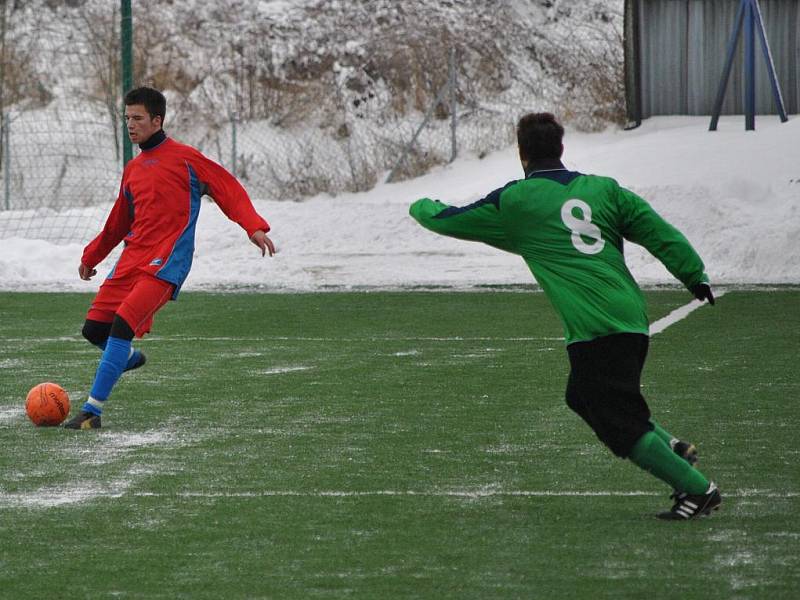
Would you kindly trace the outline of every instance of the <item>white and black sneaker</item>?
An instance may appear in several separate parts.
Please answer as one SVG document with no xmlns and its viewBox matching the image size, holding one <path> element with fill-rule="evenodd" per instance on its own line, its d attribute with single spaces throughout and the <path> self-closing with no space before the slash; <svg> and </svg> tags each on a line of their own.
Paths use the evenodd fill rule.
<svg viewBox="0 0 800 600">
<path fill-rule="evenodd" d="M 717 510 L 721 504 L 721 495 L 715 484 L 711 482 L 706 493 L 694 495 L 683 492 L 676 492 L 670 496 L 676 501 L 670 510 L 657 514 L 658 518 L 668 520 L 687 520 L 710 515 L 712 511 Z"/>
</svg>

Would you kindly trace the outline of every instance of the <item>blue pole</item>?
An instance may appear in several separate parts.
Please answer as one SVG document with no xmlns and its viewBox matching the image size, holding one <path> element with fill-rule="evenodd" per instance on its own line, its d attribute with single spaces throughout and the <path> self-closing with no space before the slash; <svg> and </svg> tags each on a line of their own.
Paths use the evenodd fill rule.
<svg viewBox="0 0 800 600">
<path fill-rule="evenodd" d="M 752 0 L 750 0 L 747 5 L 744 24 L 745 46 L 744 66 L 745 72 L 745 106 L 746 130 L 755 130 L 755 36 L 755 18 Z"/>
<path fill-rule="evenodd" d="M 744 15 L 746 0 L 742 0 L 735 21 L 734 28 L 729 40 L 725 65 L 723 69 L 723 72 L 713 110 L 711 122 L 709 128 L 710 131 L 716 131 L 719 118 L 732 66 Z"/>
<path fill-rule="evenodd" d="M 774 62 L 768 42 L 759 6 L 757 0 L 755 0 L 753 11 L 755 18 L 756 29 L 759 35 L 772 89 L 773 95 L 780 118 L 781 122 L 787 122 L 788 118 L 785 111 L 785 107 L 779 83 L 777 79 Z"/>
</svg>

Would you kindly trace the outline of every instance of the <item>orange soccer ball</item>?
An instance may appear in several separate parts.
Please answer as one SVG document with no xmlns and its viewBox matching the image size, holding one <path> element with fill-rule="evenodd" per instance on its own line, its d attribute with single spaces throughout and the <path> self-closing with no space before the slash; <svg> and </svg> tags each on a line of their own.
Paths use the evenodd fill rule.
<svg viewBox="0 0 800 600">
<path fill-rule="evenodd" d="M 70 410 L 70 401 L 67 392 L 60 386 L 54 383 L 47 382 L 36 385 L 29 391 L 26 401 L 26 412 L 31 421 L 37 426 L 57 426 L 65 420 Z"/>
</svg>

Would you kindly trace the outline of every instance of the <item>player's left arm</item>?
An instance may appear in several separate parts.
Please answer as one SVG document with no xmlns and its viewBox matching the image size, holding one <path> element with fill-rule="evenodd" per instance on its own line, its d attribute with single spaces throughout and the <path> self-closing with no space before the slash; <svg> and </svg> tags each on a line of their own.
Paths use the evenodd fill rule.
<svg viewBox="0 0 800 600">
<path fill-rule="evenodd" d="M 213 199 L 227 217 L 241 226 L 246 232 L 251 242 L 262 250 L 262 257 L 268 252 L 271 257 L 276 251 L 274 244 L 267 234 L 271 229 L 266 220 L 257 213 L 248 194 L 242 185 L 233 175 L 220 165 L 197 152 L 193 158 L 192 164 L 201 180 L 207 187 L 207 192 Z"/>
<path fill-rule="evenodd" d="M 707 299 L 713 304 L 713 296 L 710 297 L 710 286 L 703 261 L 686 237 L 675 227 L 665 220 L 643 199 L 629 190 L 619 187 L 618 192 L 618 201 L 623 221 L 621 230 L 625 238 L 644 247 L 654 256 L 665 265 L 671 274 L 679 280 L 699 299 Z M 706 287 L 709 295 L 704 295 Z"/>
<path fill-rule="evenodd" d="M 492 192 L 481 200 L 464 207 L 449 206 L 439 201 L 426 198 L 419 199 L 410 206 L 409 214 L 424 227 L 436 233 L 465 240 L 482 242 L 506 251 L 515 252 L 514 244 L 509 239 L 501 214 L 500 197 L 506 186 Z"/>
</svg>

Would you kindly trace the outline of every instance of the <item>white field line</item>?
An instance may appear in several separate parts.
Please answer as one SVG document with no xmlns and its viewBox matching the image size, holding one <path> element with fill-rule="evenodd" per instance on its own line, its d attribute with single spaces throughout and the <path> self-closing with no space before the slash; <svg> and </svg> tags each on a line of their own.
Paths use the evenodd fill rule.
<svg viewBox="0 0 800 600">
<path fill-rule="evenodd" d="M 312 369 L 314 367 L 306 366 L 289 366 L 285 367 L 277 367 L 266 369 L 254 371 L 254 374 L 265 375 L 281 374 L 285 373 L 301 371 Z"/>
<path fill-rule="evenodd" d="M 325 490 L 307 492 L 287 490 L 265 490 L 261 491 L 227 492 L 177 492 L 173 494 L 154 492 L 136 492 L 131 495 L 139 497 L 221 498 L 297 497 L 331 497 L 335 498 L 348 497 L 408 497 L 457 498 L 474 499 L 496 497 L 553 497 L 557 498 L 574 497 L 663 497 L 664 493 L 641 491 L 561 491 L 543 490 L 471 491 L 467 490 L 457 491 L 374 490 L 370 491 L 347 491 Z M 773 498 L 800 498 L 800 492 L 784 492 L 749 490 L 741 490 L 736 492 L 723 494 L 725 498 L 748 498 L 752 497 Z"/>
<path fill-rule="evenodd" d="M 25 409 L 21 404 L 20 406 L 8 407 L 4 407 L 0 408 L 0 423 L 15 421 L 26 415 L 25 414 Z"/>
<path fill-rule="evenodd" d="M 45 508 L 87 502 L 92 500 L 128 497 L 141 498 L 220 499 L 248 499 L 289 497 L 314 498 L 353 498 L 376 497 L 425 498 L 451 498 L 473 500 L 488 498 L 507 498 L 511 497 L 536 498 L 648 497 L 663 497 L 665 493 L 642 491 L 624 491 L 602 490 L 595 491 L 513 490 L 373 490 L 352 491 L 342 490 L 315 490 L 307 491 L 285 490 L 235 491 L 230 492 L 198 491 L 166 492 L 129 491 L 132 481 L 120 480 L 105 486 L 84 486 L 67 489 L 52 488 L 35 492 L 0 493 L 0 508 Z M 750 489 L 724 492 L 724 498 L 736 498 L 789 499 L 800 498 L 800 492 Z"/>
<path fill-rule="evenodd" d="M 159 492 L 137 492 L 132 495 L 144 497 L 218 498 L 304 497 L 313 498 L 349 498 L 372 497 L 414 497 L 475 499 L 497 497 L 622 497 L 659 496 L 664 494 L 641 491 L 559 491 L 542 490 L 538 491 L 514 490 L 504 491 L 494 490 L 490 491 L 482 490 L 443 490 L 439 491 L 409 490 L 367 490 L 355 491 L 333 490 L 302 491 L 284 490 L 262 490 L 260 491 L 225 492 L 194 492 L 188 491 L 166 494 Z"/>
<path fill-rule="evenodd" d="M 706 303 L 696 300 L 692 300 L 691 302 L 674 310 L 664 317 L 658 320 L 650 325 L 650 335 L 651 337 L 663 331 L 667 328 L 683 319 L 691 313 L 704 305 Z M 715 293 L 715 298 L 721 298 L 726 292 L 726 290 L 720 290 Z"/>
<path fill-rule="evenodd" d="M 410 337 L 388 336 L 379 336 L 355 338 L 335 337 L 278 336 L 244 337 L 197 336 L 148 336 L 145 339 L 147 343 L 156 342 L 206 342 L 223 341 L 252 342 L 275 341 L 301 341 L 324 342 L 398 342 L 431 341 L 437 342 L 508 341 L 512 342 L 519 341 L 564 341 L 563 337 L 526 336 L 518 337 L 493 337 L 489 336 L 477 337 L 454 336 L 446 337 L 430 337 L 418 336 Z M 42 343 L 47 342 L 72 342 L 82 344 L 88 344 L 82 336 L 70 336 L 47 338 L 4 338 L 3 342 L 13 342 L 17 343 L 30 342 Z"/>
</svg>

